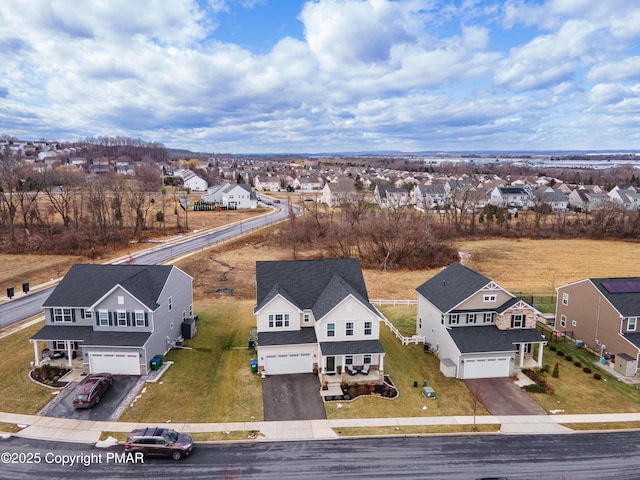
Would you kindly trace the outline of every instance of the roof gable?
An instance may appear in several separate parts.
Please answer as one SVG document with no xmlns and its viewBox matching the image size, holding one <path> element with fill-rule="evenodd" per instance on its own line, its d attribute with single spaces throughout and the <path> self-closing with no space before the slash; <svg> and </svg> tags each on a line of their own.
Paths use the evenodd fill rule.
<svg viewBox="0 0 640 480">
<path fill-rule="evenodd" d="M 456 262 L 451 265 L 417 288 L 417 292 L 439 309 L 442 313 L 450 310 L 472 295 L 480 290 L 491 282 L 488 278 Z"/>
<path fill-rule="evenodd" d="M 75 264 L 69 271 L 43 304 L 44 307 L 60 306 L 88 308 L 110 291 L 117 285 L 121 286 L 148 307 L 153 309 L 157 308 L 157 300 L 174 266 L 154 265 L 111 265 Z"/>
<path fill-rule="evenodd" d="M 630 290 L 628 289 L 617 289 L 611 287 L 620 284 L 640 284 L 640 277 L 621 277 L 617 278 L 589 278 L 591 282 L 611 304 L 622 316 L 636 316 L 640 315 L 640 292 L 636 291 L 617 291 L 615 290 Z"/>
</svg>

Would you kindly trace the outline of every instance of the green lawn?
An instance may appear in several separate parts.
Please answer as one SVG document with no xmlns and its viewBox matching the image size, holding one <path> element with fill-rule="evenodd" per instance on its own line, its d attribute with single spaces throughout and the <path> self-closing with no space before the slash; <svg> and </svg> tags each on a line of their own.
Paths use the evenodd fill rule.
<svg viewBox="0 0 640 480">
<path fill-rule="evenodd" d="M 629 385 L 619 380 L 594 364 L 599 359 L 587 350 L 576 348 L 571 341 L 558 341 L 548 343 L 558 349 L 553 352 L 546 346 L 542 363 L 549 366 L 549 372 L 546 377 L 554 392 L 553 394 L 531 394 L 546 411 L 561 410 L 566 414 L 613 413 L 626 413 L 640 411 L 640 385 Z M 559 366 L 559 378 L 553 378 L 552 373 L 556 361 Z M 592 369 L 592 374 L 583 373 L 583 367 L 588 367 Z M 597 380 L 593 377 L 594 373 L 599 373 L 603 379 Z M 557 354 L 557 350 L 565 353 L 562 357 Z M 581 363 L 581 367 L 574 366 L 576 361 Z M 571 361 L 566 360 L 567 355 L 571 356 Z"/>
<path fill-rule="evenodd" d="M 145 392 L 123 416 L 121 421 L 160 422 L 194 422 L 205 423 L 255 421 L 263 421 L 261 377 L 250 372 L 249 361 L 256 353 L 248 350 L 247 346 L 250 330 L 255 328 L 255 317 L 252 312 L 253 302 L 226 299 L 209 301 L 204 307 L 201 302 L 198 309 L 197 333 L 194 338 L 185 342 L 186 349 L 173 349 L 165 358 L 174 362 L 158 383 L 147 383 Z"/>
<path fill-rule="evenodd" d="M 404 305 L 394 306 L 385 305 L 377 307 L 378 309 L 399 331 L 403 336 L 410 337 L 416 334 L 417 305 Z"/>
</svg>

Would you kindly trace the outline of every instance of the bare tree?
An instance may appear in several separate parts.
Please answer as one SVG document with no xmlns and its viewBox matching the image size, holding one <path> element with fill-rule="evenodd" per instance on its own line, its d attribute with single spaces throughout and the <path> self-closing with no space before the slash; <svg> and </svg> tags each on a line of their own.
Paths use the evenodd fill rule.
<svg viewBox="0 0 640 480">
<path fill-rule="evenodd" d="M 73 166 L 68 165 L 64 165 L 57 168 L 45 176 L 45 181 L 43 186 L 43 190 L 48 198 L 55 211 L 61 215 L 65 229 L 68 228 L 73 220 L 72 215 L 79 213 L 77 206 L 76 198 L 84 182 L 84 173 Z M 77 215 L 75 219 L 77 226 L 78 220 Z"/>
</svg>

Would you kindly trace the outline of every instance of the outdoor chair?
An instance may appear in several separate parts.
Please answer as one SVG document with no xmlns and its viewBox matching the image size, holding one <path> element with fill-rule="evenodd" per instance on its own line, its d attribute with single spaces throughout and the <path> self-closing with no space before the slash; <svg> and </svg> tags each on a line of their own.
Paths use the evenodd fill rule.
<svg viewBox="0 0 640 480">
<path fill-rule="evenodd" d="M 347 373 L 352 376 L 356 375 L 359 372 L 351 365 L 347 365 L 346 368 Z"/>
<path fill-rule="evenodd" d="M 365 364 L 360 372 L 360 373 L 364 375 L 368 375 L 370 366 L 368 365 L 370 364 Z"/>
</svg>

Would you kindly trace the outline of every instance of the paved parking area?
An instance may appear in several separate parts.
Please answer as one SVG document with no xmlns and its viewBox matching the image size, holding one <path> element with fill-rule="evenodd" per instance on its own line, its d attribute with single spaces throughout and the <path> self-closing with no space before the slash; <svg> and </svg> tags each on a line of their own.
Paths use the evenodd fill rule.
<svg viewBox="0 0 640 480">
<path fill-rule="evenodd" d="M 136 376 L 114 375 L 112 385 L 105 393 L 98 404 L 88 409 L 75 409 L 72 405 L 72 399 L 80 384 L 75 382 L 71 383 L 63 390 L 47 406 L 40 414 L 52 417 L 85 420 L 108 421 L 120 404 L 136 384 L 140 377 Z"/>
<path fill-rule="evenodd" d="M 463 380 L 471 392 L 477 392 L 481 403 L 491 415 L 546 415 L 544 409 L 524 391 L 514 383 L 511 378 L 502 377 L 504 378 L 492 378 Z"/>
<path fill-rule="evenodd" d="M 320 392 L 320 385 L 317 375 L 311 374 L 292 374 L 290 375 L 275 375 L 266 377 L 262 380 L 264 415 L 264 421 L 304 420 L 326 419 L 326 414 Z"/>
</svg>

